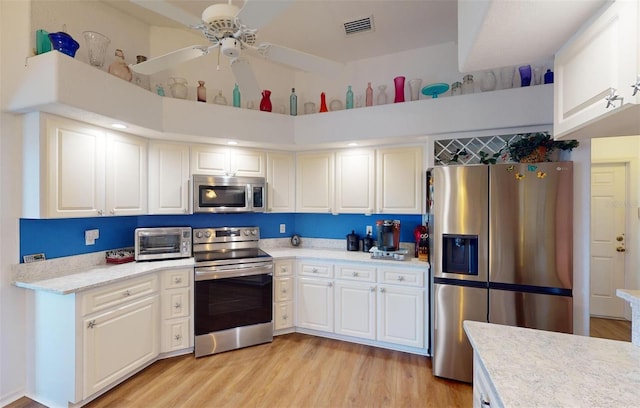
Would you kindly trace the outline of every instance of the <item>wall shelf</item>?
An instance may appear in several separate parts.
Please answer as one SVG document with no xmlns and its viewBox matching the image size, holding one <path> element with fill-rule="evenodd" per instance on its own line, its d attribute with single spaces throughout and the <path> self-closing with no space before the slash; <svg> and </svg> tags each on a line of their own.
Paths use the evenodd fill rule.
<svg viewBox="0 0 640 408">
<path fill-rule="evenodd" d="M 321 147 L 343 146 L 348 141 L 361 141 L 373 144 L 407 143 L 424 140 L 424 136 L 450 134 L 492 129 L 503 129 L 552 124 L 553 85 L 546 85 L 432 99 L 295 117 L 280 114 L 208 104 L 159 96 L 59 52 L 49 52 L 28 59 L 20 86 L 9 104 L 9 111 L 14 113 L 45 112 L 105 127 L 116 121 L 128 123 L 127 132 L 151 138 L 170 139 L 192 142 L 224 143 L 230 139 L 240 141 L 243 145 L 298 150 Z"/>
</svg>

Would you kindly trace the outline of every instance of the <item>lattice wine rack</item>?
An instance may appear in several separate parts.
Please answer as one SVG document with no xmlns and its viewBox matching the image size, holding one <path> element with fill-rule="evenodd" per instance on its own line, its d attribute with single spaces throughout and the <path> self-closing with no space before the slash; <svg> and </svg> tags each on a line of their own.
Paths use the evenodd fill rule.
<svg viewBox="0 0 640 408">
<path fill-rule="evenodd" d="M 508 161 L 508 156 L 506 148 L 506 144 L 521 137 L 521 135 L 498 135 L 496 136 L 477 137 L 466 139 L 454 139 L 436 140 L 434 143 L 434 161 L 435 165 L 455 165 L 474 164 L 487 163 L 487 160 L 495 159 L 497 163 L 503 163 Z"/>
</svg>

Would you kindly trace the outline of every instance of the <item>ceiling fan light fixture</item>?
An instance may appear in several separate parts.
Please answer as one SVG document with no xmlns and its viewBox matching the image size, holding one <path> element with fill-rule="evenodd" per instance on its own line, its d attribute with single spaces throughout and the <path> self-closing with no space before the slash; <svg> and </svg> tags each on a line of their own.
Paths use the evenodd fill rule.
<svg viewBox="0 0 640 408">
<path fill-rule="evenodd" d="M 362 33 L 374 31 L 373 19 L 373 15 L 368 16 L 360 18 L 349 21 L 344 22 L 343 24 L 346 36 L 349 36 Z"/>
<path fill-rule="evenodd" d="M 236 58 L 240 55 L 241 51 L 241 42 L 235 38 L 231 37 L 225 37 L 220 42 L 220 49 L 222 54 L 230 58 Z"/>
</svg>

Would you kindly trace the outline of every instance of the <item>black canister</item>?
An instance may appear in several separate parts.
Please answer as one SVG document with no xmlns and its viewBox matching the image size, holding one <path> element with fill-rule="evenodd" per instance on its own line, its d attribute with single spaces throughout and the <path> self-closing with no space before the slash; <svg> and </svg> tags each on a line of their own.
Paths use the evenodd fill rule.
<svg viewBox="0 0 640 408">
<path fill-rule="evenodd" d="M 347 240 L 347 250 L 350 251 L 359 251 L 360 247 L 359 243 L 360 239 L 358 235 L 356 235 L 353 229 L 352 232 L 346 236 Z"/>
<path fill-rule="evenodd" d="M 362 247 L 363 252 L 369 252 L 369 250 L 373 247 L 375 242 L 373 238 L 372 239 L 371 234 L 367 234 L 366 237 L 363 238 L 363 249 Z"/>
</svg>

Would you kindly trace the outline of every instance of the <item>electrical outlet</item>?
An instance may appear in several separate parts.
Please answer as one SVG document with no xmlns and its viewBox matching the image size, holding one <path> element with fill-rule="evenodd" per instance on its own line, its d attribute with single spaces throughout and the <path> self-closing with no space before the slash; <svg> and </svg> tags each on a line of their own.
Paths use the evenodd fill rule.
<svg viewBox="0 0 640 408">
<path fill-rule="evenodd" d="M 85 230 L 85 245 L 93 245 L 95 244 L 95 240 L 99 238 L 99 229 L 94 229 L 90 230 Z"/>
<path fill-rule="evenodd" d="M 37 254 L 25 255 L 23 257 L 23 262 L 26 263 L 30 263 L 34 262 L 43 261 L 46 259 L 44 253 L 35 253 Z"/>
<path fill-rule="evenodd" d="M 281 233 L 285 233 L 286 231 L 286 225 L 284 224 L 280 224 L 279 231 Z"/>
<path fill-rule="evenodd" d="M 366 227 L 366 234 L 374 235 L 373 234 L 372 226 L 368 225 Z"/>
</svg>

